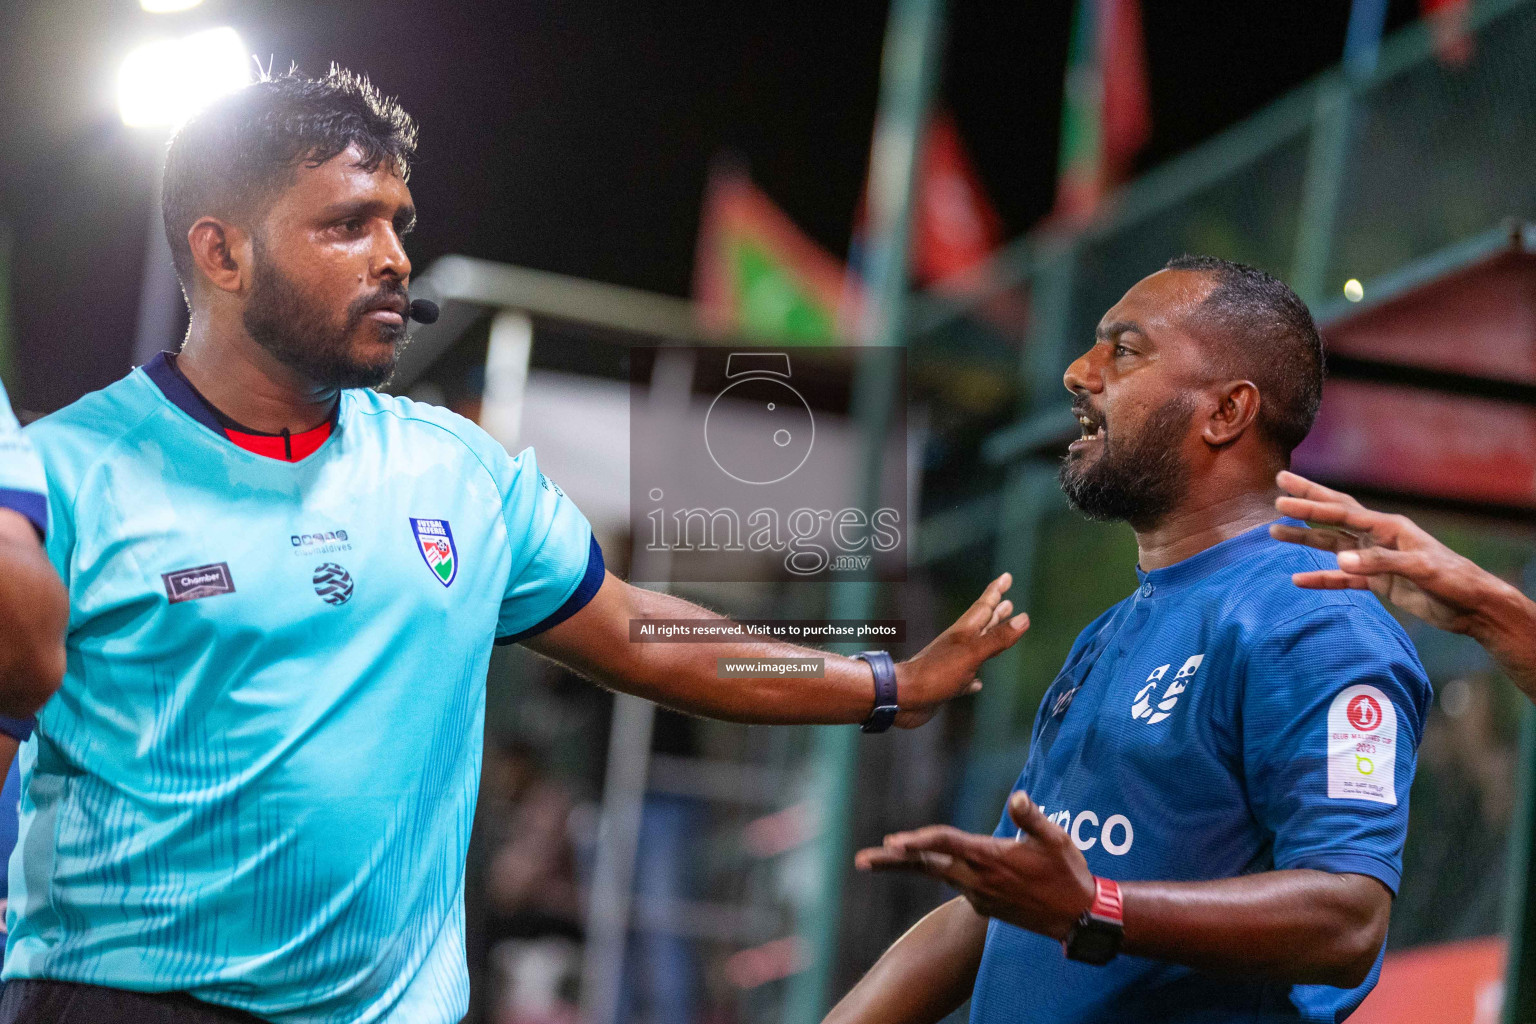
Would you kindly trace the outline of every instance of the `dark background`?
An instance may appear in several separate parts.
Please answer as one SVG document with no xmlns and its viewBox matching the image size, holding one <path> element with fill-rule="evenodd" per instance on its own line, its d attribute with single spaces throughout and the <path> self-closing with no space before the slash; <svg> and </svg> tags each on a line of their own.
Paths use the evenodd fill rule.
<svg viewBox="0 0 1536 1024">
<path fill-rule="evenodd" d="M 0 5 L 0 214 L 14 231 L 13 318 L 17 345 L 14 402 L 47 413 L 128 370 L 158 140 L 152 132 L 121 127 L 115 111 L 115 72 L 124 54 L 142 38 L 231 23 L 261 60 L 318 72 L 333 60 L 368 74 L 419 118 L 423 143 L 411 184 L 422 217 L 410 251 L 419 270 L 444 253 L 455 252 L 686 296 L 709 160 L 726 149 L 744 158 L 754 178 L 815 240 L 842 256 L 865 172 L 886 6 L 870 0 L 725 4 L 700 0 L 385 0 L 314 3 L 307 0 L 210 0 L 186 15 L 148 15 L 132 0 L 27 0 Z M 1140 165 L 1153 166 L 1238 120 L 1340 59 L 1349 5 L 1188 0 L 1143 4 L 1155 130 Z M 953 2 L 941 95 L 951 108 L 1010 236 L 1026 231 L 1051 206 L 1071 1 L 983 3 Z M 1393 0 L 1388 31 L 1416 16 L 1415 0 Z"/>
</svg>

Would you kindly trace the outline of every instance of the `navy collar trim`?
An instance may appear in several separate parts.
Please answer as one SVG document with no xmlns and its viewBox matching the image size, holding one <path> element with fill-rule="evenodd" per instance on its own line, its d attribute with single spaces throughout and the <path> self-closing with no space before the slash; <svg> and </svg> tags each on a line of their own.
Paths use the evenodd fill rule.
<svg viewBox="0 0 1536 1024">
<path fill-rule="evenodd" d="M 171 353 L 162 351 L 143 366 L 143 370 L 169 401 L 195 420 L 221 437 L 225 437 L 225 429 L 214 409 L 196 390 L 174 365 Z"/>
<path fill-rule="evenodd" d="M 198 422 L 222 437 L 227 437 L 226 430 L 232 430 L 251 435 L 277 437 L 281 435 L 253 429 L 240 424 L 221 412 L 199 392 L 176 366 L 175 354 L 163 350 L 142 367 L 144 372 L 171 402 Z M 338 427 L 340 403 L 339 398 L 334 404 L 329 419 L 333 431 Z"/>
<path fill-rule="evenodd" d="M 1278 517 L 1271 523 L 1267 523 L 1230 538 L 1172 565 L 1151 571 L 1143 571 L 1138 564 L 1136 571 L 1138 580 L 1160 588 L 1196 582 L 1253 554 L 1262 547 L 1274 542 L 1268 531 L 1273 523 L 1297 526 L 1305 526 L 1302 521 L 1286 517 Z"/>
</svg>

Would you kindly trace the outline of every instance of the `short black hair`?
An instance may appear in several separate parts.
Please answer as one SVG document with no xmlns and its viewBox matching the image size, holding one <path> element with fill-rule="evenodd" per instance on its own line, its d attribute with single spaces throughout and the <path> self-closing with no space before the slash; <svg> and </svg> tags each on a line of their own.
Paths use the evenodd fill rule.
<svg viewBox="0 0 1536 1024">
<path fill-rule="evenodd" d="M 1215 279 L 1215 286 L 1195 312 L 1203 324 L 1225 344 L 1221 358 L 1223 372 L 1234 372 L 1257 385 L 1261 399 L 1258 423 L 1262 432 L 1273 442 L 1288 466 L 1290 454 L 1310 430 L 1320 405 L 1324 375 L 1324 358 L 1321 338 L 1308 307 L 1290 287 L 1272 275 L 1251 266 L 1211 256 L 1184 254 L 1168 261 L 1164 269 L 1204 273 Z"/>
<path fill-rule="evenodd" d="M 316 168 L 355 144 L 362 155 L 359 166 L 370 172 L 385 164 L 406 179 L 417 142 L 417 126 L 395 99 L 383 96 L 366 78 L 333 64 L 324 77 L 308 78 L 294 69 L 275 75 L 263 72 L 259 81 L 218 100 L 188 120 L 176 131 L 167 151 L 162 198 L 164 227 L 177 275 L 189 299 L 194 265 L 187 236 L 192 225 L 203 215 L 256 217 L 288 184 L 300 163 Z"/>
</svg>

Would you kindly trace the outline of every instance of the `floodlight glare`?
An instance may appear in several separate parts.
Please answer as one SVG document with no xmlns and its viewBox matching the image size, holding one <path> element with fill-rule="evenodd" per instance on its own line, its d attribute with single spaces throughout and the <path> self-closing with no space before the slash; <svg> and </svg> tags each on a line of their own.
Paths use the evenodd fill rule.
<svg viewBox="0 0 1536 1024">
<path fill-rule="evenodd" d="M 1360 281 L 1352 278 L 1345 282 L 1343 290 L 1346 299 L 1351 302 L 1355 303 L 1360 302 L 1363 298 L 1363 287 Z"/>
<path fill-rule="evenodd" d="M 149 13 L 175 13 L 193 8 L 201 4 L 202 0 L 139 0 L 141 9 Z"/>
<path fill-rule="evenodd" d="M 233 91 L 251 82 L 250 58 L 237 33 L 230 27 L 204 30 L 179 39 L 161 40 L 143 45 L 129 54 L 122 64 L 117 81 L 120 116 L 128 126 L 168 126 L 177 124 L 217 97 Z"/>
</svg>

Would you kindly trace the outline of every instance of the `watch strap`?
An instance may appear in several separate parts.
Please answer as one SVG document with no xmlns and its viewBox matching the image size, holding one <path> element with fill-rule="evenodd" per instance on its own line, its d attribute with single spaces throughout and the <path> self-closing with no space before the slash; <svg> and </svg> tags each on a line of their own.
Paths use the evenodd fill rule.
<svg viewBox="0 0 1536 1024">
<path fill-rule="evenodd" d="M 1112 880 L 1095 876 L 1095 898 L 1087 913 L 1098 919 L 1123 927 L 1123 903 L 1118 883 Z"/>
<path fill-rule="evenodd" d="M 878 733 L 886 731 L 894 721 L 899 708 L 894 662 L 889 653 L 884 651 L 865 651 L 852 656 L 857 659 L 865 661 L 870 667 L 874 676 L 875 690 L 874 707 L 870 715 L 862 725 L 861 730 L 867 733 Z"/>
<path fill-rule="evenodd" d="M 1063 952 L 1068 959 L 1101 967 L 1117 956 L 1123 937 L 1123 904 L 1120 889 L 1115 881 L 1094 876 L 1095 894 L 1093 902 L 1071 926 L 1062 942 Z"/>
</svg>

